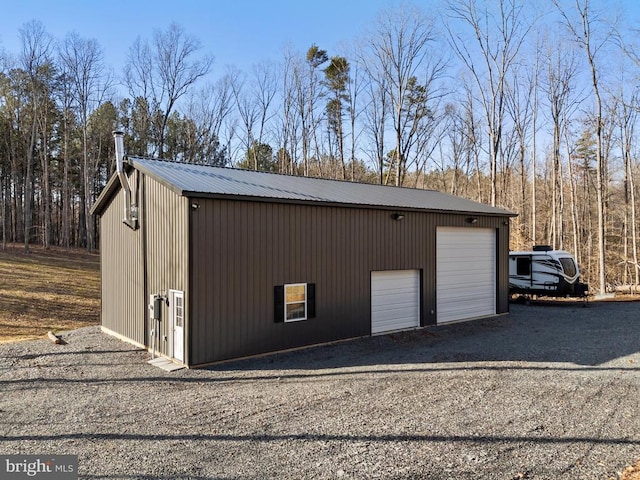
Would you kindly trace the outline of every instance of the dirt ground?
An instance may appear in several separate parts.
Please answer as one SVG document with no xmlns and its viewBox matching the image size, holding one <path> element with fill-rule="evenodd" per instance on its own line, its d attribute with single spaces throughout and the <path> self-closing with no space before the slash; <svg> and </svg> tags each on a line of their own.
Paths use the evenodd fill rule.
<svg viewBox="0 0 640 480">
<path fill-rule="evenodd" d="M 0 344 L 0 454 L 66 453 L 78 455 L 82 479 L 368 479 L 636 479 L 630 467 L 640 459 L 640 304 L 635 302 L 592 302 L 587 308 L 570 303 L 512 305 L 510 316 L 381 336 L 225 364 L 209 369 L 166 372 L 146 363 L 149 354 L 89 327 L 64 334 L 67 345 L 57 345 L 45 340 Z"/>
</svg>

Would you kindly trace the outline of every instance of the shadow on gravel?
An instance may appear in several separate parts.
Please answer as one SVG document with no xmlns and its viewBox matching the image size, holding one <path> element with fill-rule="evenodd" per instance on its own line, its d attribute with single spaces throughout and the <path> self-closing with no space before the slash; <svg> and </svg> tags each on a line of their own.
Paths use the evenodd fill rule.
<svg viewBox="0 0 640 480">
<path fill-rule="evenodd" d="M 178 475 L 179 476 L 173 475 L 168 476 L 162 475 L 138 475 L 134 474 L 126 475 L 119 474 L 115 475 L 106 475 L 102 474 L 98 475 L 82 474 L 82 479 L 121 479 L 125 480 L 129 479 L 136 480 L 205 480 L 227 480 L 242 478 L 242 477 L 208 477 L 190 475 L 186 476 Z"/>
<path fill-rule="evenodd" d="M 116 350 L 111 350 L 87 348 L 83 350 L 63 350 L 55 352 L 45 352 L 20 355 L 12 355 L 0 356 L 0 358 L 6 358 L 27 360 L 50 356 L 80 355 L 85 354 L 122 354 L 143 351 L 139 348 L 133 348 L 124 350 L 120 349 Z"/>
<path fill-rule="evenodd" d="M 0 380 L 0 387 L 9 391 L 15 391 L 72 385 L 109 385 L 130 383 L 140 387 L 146 384 L 152 389 L 159 382 L 175 384 L 204 383 L 214 384 L 241 383 L 249 383 L 257 381 L 313 381 L 323 378 L 357 376 L 369 374 L 381 375 L 403 373 L 408 374 L 454 372 L 459 371 L 470 372 L 474 371 L 483 372 L 491 371 L 504 372 L 513 371 L 578 372 L 624 372 L 640 370 L 640 366 L 610 367 L 560 367 L 542 366 L 538 367 L 524 366 L 481 366 L 475 367 L 463 366 L 457 367 L 409 368 L 373 368 L 369 370 L 361 367 L 354 371 L 334 370 L 340 368 L 332 361 L 332 368 L 325 365 L 318 366 L 309 373 L 275 374 L 253 375 L 232 375 L 203 378 L 191 375 L 187 369 L 180 374 L 174 373 L 170 376 L 156 376 L 112 378 L 52 378 L 38 377 L 23 379 Z M 249 370 L 253 368 L 267 370 L 264 366 L 260 368 L 243 364 L 237 365 L 228 364 L 228 371 Z M 288 368 L 309 368 L 295 362 Z M 285 369 L 273 363 L 269 365 L 274 369 Z M 330 371 L 319 371 L 320 368 L 326 369 Z M 218 371 L 224 371 L 219 366 Z M 94 366 L 103 364 L 89 364 Z"/>
<path fill-rule="evenodd" d="M 505 443 L 509 444 L 518 443 L 557 444 L 577 444 L 634 445 L 638 443 L 638 439 L 622 438 L 606 438 L 584 437 L 530 436 L 452 435 L 403 435 L 399 434 L 381 435 L 302 434 L 290 434 L 274 435 L 270 434 L 254 435 L 192 434 L 158 434 L 98 433 L 70 433 L 64 434 L 6 436 L 0 436 L 0 441 L 47 441 L 70 440 L 102 440 L 113 441 L 117 440 L 136 441 L 173 441 L 257 442 L 317 441 L 324 442 L 328 441 L 351 442 L 427 442 L 446 443 L 485 444 Z"/>
<path fill-rule="evenodd" d="M 341 367 L 417 363 L 498 362 L 566 363 L 581 366 L 630 369 L 640 369 L 640 359 L 631 359 L 613 364 L 608 363 L 640 352 L 640 302 L 591 302 L 586 309 L 581 302 L 572 303 L 529 305 L 512 304 L 510 315 L 450 325 L 428 327 L 419 330 L 358 339 L 341 343 L 217 365 L 209 369 L 221 371 L 273 369 L 329 369 Z"/>
<path fill-rule="evenodd" d="M 124 475 L 120 474 L 114 475 L 106 475 L 102 474 L 98 475 L 82 474 L 82 479 L 118 479 L 129 480 L 127 479 L 136 480 L 228 480 L 241 478 L 243 477 L 213 477 L 207 476 L 208 477 L 188 475 L 186 476 L 178 475 L 171 475 L 167 476 L 163 475 L 140 475 L 134 474 Z"/>
</svg>

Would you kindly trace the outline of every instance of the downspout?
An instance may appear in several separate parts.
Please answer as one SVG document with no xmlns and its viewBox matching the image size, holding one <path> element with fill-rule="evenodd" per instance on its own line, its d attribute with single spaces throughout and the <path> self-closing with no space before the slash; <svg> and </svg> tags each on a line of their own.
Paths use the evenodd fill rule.
<svg viewBox="0 0 640 480">
<path fill-rule="evenodd" d="M 124 201 L 124 215 L 123 222 L 128 226 L 134 230 L 138 228 L 138 211 L 137 204 L 132 201 L 132 196 L 128 178 L 124 169 L 124 149 L 123 132 L 119 131 L 114 131 L 113 134 L 115 142 L 116 170 L 121 185 L 123 189 Z"/>
</svg>

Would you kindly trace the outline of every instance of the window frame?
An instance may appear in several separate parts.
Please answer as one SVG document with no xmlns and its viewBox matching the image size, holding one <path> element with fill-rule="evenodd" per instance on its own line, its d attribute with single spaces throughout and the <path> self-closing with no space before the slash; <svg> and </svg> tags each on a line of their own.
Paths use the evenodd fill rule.
<svg viewBox="0 0 640 480">
<path fill-rule="evenodd" d="M 283 294 L 284 292 L 284 316 L 283 321 L 286 323 L 308 320 L 308 292 L 307 283 L 294 283 L 292 284 L 285 284 Z M 287 289 L 294 287 L 304 287 L 304 300 L 302 301 L 298 300 L 294 301 L 287 301 Z M 303 317 L 288 318 L 289 310 L 289 305 L 299 305 L 302 304 L 304 309 Z"/>
<path fill-rule="evenodd" d="M 565 275 L 569 277 L 573 277 L 577 275 L 578 271 L 577 264 L 574 259 L 575 258 L 569 257 L 560 257 L 559 260 L 562 270 Z M 569 270 L 566 266 L 570 267 L 571 272 L 567 270 Z"/>
<path fill-rule="evenodd" d="M 516 274 L 522 276 L 532 276 L 532 258 L 530 257 L 520 256 L 516 258 Z M 525 261 L 527 266 L 526 271 L 522 268 Z"/>
</svg>

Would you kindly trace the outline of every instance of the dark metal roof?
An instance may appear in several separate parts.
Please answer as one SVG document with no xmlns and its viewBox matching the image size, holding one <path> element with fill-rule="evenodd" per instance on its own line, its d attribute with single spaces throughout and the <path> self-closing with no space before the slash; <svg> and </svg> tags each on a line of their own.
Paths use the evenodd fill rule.
<svg viewBox="0 0 640 480">
<path fill-rule="evenodd" d="M 317 203 L 386 208 L 468 213 L 488 215 L 515 216 L 512 212 L 440 192 L 429 190 L 387 186 L 278 174 L 237 169 L 189 164 L 136 157 L 127 157 L 128 163 L 133 167 L 150 176 L 181 195 L 193 197 L 206 196 L 247 198 L 298 203 Z M 107 199 L 101 194 L 92 211 L 99 213 Z M 103 193 L 105 197 L 111 197 L 110 191 L 118 188 L 117 182 L 110 181 Z"/>
</svg>

